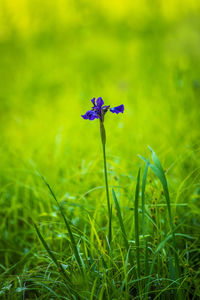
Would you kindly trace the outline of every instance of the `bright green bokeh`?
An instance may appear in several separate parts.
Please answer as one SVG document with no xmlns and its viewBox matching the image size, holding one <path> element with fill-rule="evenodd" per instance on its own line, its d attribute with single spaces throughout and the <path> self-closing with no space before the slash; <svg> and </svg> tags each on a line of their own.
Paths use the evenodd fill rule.
<svg viewBox="0 0 200 300">
<path fill-rule="evenodd" d="M 101 154 L 99 135 L 98 122 L 85 121 L 79 116 L 90 108 L 90 98 L 102 96 L 106 103 L 114 106 L 125 103 L 125 115 L 107 115 L 106 122 L 108 141 L 108 154 L 120 157 L 121 165 L 125 173 L 130 172 L 125 167 L 136 162 L 136 154 L 146 152 L 146 145 L 150 145 L 165 158 L 170 158 L 169 164 L 179 157 L 198 148 L 199 130 L 200 63 L 199 40 L 199 31 L 200 25 L 199 16 L 200 6 L 197 1 L 60 1 L 34 1 L 22 0 L 12 1 L 0 0 L 0 7 L 0 117 L 2 169 L 4 176 L 14 155 L 23 162 L 32 159 L 38 168 L 52 176 L 51 169 L 60 168 L 76 169 L 83 159 L 88 163 L 99 158 Z"/>
<path fill-rule="evenodd" d="M 200 6 L 197 1 L 62 1 L 34 1 L 22 0 L 12 1 L 0 0 L 0 7 L 0 112 L 1 148 L 0 146 L 2 184 L 9 183 L 19 177 L 22 182 L 26 181 L 26 174 L 21 174 L 25 169 L 29 172 L 33 166 L 56 184 L 74 177 L 82 167 L 90 166 L 86 173 L 85 184 L 76 185 L 76 194 L 88 189 L 89 182 L 94 180 L 94 186 L 101 185 L 89 172 L 101 173 L 101 150 L 98 121 L 88 122 L 79 116 L 91 107 L 90 98 L 102 96 L 107 104 L 114 106 L 124 103 L 126 113 L 118 115 L 107 114 L 106 118 L 108 158 L 117 175 L 135 175 L 139 164 L 138 153 L 146 155 L 147 144 L 152 146 L 168 167 L 178 161 L 179 165 L 174 170 L 180 182 L 197 164 L 198 158 L 200 117 L 199 108 L 200 84 L 199 18 Z M 66 186 L 73 193 L 74 185 Z M 58 188 L 61 192 L 63 188 L 60 183 Z M 184 165 L 181 160 L 187 160 Z"/>
</svg>

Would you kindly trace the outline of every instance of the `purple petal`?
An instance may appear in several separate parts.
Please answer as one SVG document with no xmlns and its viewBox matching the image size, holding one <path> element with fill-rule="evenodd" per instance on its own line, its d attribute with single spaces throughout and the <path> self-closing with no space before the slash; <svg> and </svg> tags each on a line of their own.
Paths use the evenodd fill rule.
<svg viewBox="0 0 200 300">
<path fill-rule="evenodd" d="M 121 105 L 110 109 L 111 112 L 114 113 L 118 114 L 119 113 L 123 113 L 124 111 L 124 105 L 123 104 Z"/>
<path fill-rule="evenodd" d="M 95 118 L 99 119 L 99 117 L 97 113 L 97 112 L 90 110 L 86 112 L 85 115 L 81 115 L 83 119 L 87 119 L 92 120 L 97 119 Z"/>
<path fill-rule="evenodd" d="M 94 98 L 90 101 L 92 102 L 94 106 L 96 106 L 95 102 L 95 98 Z"/>
<path fill-rule="evenodd" d="M 100 97 L 99 97 L 96 102 L 97 102 L 97 105 L 98 109 L 101 109 L 102 105 L 103 107 L 104 102 L 102 98 Z"/>
</svg>

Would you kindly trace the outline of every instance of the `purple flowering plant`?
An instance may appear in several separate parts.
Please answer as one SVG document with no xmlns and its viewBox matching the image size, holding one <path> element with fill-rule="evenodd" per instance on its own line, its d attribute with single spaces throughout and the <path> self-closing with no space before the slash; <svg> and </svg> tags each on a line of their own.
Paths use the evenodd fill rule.
<svg viewBox="0 0 200 300">
<path fill-rule="evenodd" d="M 112 237 L 112 228 L 111 224 L 112 218 L 112 205 L 110 205 L 109 194 L 108 182 L 107 173 L 106 152 L 105 150 L 106 138 L 106 134 L 104 124 L 104 118 L 105 114 L 109 111 L 113 113 L 119 114 L 124 112 L 124 106 L 123 104 L 113 108 L 110 108 L 110 105 L 104 105 L 104 100 L 100 97 L 98 97 L 95 103 L 95 99 L 94 97 L 91 101 L 93 105 L 94 106 L 83 115 L 81 115 L 83 119 L 87 119 L 91 121 L 96 120 L 94 119 L 99 119 L 100 123 L 100 131 L 103 150 L 104 170 L 105 179 L 105 183 L 107 199 L 108 212 L 109 226 L 108 239 L 109 245 L 110 245 Z"/>
<path fill-rule="evenodd" d="M 94 97 L 91 101 L 93 104 L 94 105 L 91 110 L 87 111 L 84 116 L 83 114 L 82 117 L 82 118 L 91 120 L 98 119 L 102 122 L 104 121 L 104 117 L 106 113 L 108 110 L 113 113 L 115 113 L 117 114 L 121 112 L 122 114 L 124 111 L 124 106 L 123 104 L 119 106 L 112 108 L 110 108 L 110 105 L 104 105 L 104 102 L 102 98 L 101 97 L 97 98 L 96 103 L 95 104 L 95 99 Z"/>
</svg>

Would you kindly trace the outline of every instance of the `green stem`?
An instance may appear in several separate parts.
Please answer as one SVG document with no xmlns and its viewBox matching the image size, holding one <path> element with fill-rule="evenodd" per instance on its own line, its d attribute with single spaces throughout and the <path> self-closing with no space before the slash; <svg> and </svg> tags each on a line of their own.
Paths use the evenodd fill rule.
<svg viewBox="0 0 200 300">
<path fill-rule="evenodd" d="M 111 242 L 112 234 L 111 225 L 112 215 L 109 196 L 108 179 L 107 174 L 107 170 L 106 153 L 105 147 L 106 141 L 106 137 L 105 128 L 103 123 L 104 122 L 100 120 L 100 129 L 101 137 L 103 152 L 104 169 L 105 183 L 106 190 L 107 202 L 108 210 L 109 228 L 108 236 L 109 246 Z"/>
</svg>

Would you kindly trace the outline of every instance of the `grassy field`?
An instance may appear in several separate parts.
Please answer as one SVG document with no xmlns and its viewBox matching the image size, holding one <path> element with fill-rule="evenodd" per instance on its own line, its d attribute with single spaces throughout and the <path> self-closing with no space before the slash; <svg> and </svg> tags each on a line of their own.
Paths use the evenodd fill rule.
<svg viewBox="0 0 200 300">
<path fill-rule="evenodd" d="M 91 299 L 125 300 L 130 299 L 200 299 L 200 136 L 200 3 L 192 0 L 122 1 L 60 0 L 56 1 L 0 0 L 0 229 L 0 299 Z M 82 119 L 81 115 L 91 108 L 92 97 L 102 97 L 106 104 L 112 107 L 124 104 L 125 110 L 123 114 L 105 114 L 105 125 L 107 137 L 106 148 L 110 200 L 112 207 L 112 239 L 108 241 L 109 220 L 104 179 L 103 159 L 98 120 L 90 121 Z"/>
</svg>

